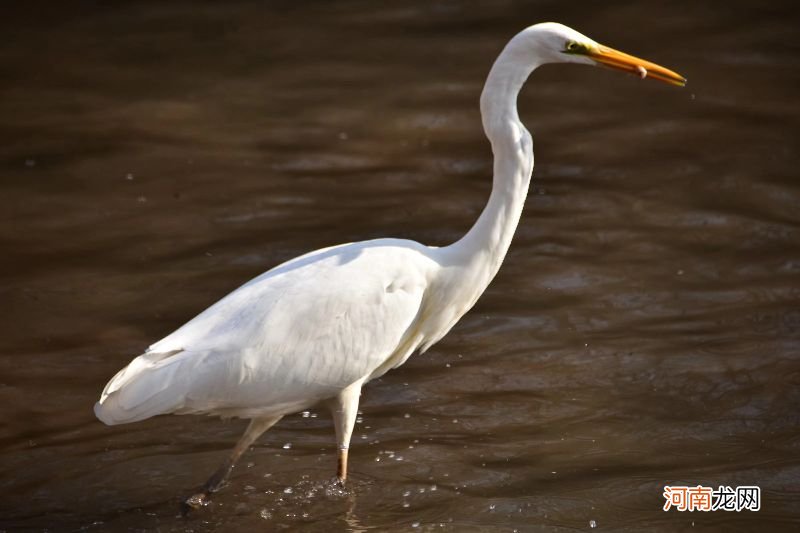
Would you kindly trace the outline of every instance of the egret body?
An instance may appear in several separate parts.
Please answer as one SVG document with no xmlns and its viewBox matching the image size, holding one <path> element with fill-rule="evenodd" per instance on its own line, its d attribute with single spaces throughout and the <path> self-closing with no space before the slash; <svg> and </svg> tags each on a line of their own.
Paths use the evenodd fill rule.
<svg viewBox="0 0 800 533">
<path fill-rule="evenodd" d="M 685 85 L 685 79 L 672 71 L 603 46 L 570 28 L 552 22 L 530 26 L 511 39 L 492 67 L 480 99 L 483 127 L 494 154 L 492 193 L 485 208 L 468 233 L 448 247 L 430 247 L 410 240 L 380 239 L 341 245 L 314 251 L 277 266 L 229 294 L 170 335 L 154 344 L 109 381 L 94 408 L 97 417 L 106 424 L 124 424 L 167 413 L 216 415 L 250 419 L 250 424 L 228 459 L 197 494 L 186 501 L 193 506 L 202 504 L 222 485 L 239 457 L 261 434 L 286 415 L 323 403 L 332 411 L 339 454 L 337 477 L 343 482 L 347 474 L 347 454 L 363 384 L 404 363 L 413 352 L 426 350 L 443 337 L 478 300 L 501 266 L 523 210 L 533 168 L 532 138 L 518 118 L 516 98 L 531 71 L 546 63 L 602 64 L 643 77 L 650 77 L 676 85 Z"/>
</svg>

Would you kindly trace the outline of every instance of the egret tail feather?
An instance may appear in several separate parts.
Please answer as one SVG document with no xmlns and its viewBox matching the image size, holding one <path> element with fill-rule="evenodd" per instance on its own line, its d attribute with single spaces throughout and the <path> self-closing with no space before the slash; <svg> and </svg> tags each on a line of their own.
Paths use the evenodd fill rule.
<svg viewBox="0 0 800 533">
<path fill-rule="evenodd" d="M 136 358 L 109 381 L 94 408 L 95 415 L 105 424 L 114 425 L 139 421 L 156 415 L 174 412 L 180 409 L 186 396 L 188 383 L 180 378 L 180 369 L 188 353 L 181 350 L 157 353 L 149 352 Z"/>
</svg>

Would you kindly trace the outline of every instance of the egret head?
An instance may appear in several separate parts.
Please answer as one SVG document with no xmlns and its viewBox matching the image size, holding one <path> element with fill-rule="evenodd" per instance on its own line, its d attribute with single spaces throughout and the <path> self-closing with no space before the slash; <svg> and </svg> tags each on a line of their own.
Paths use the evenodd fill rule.
<svg viewBox="0 0 800 533">
<path fill-rule="evenodd" d="M 534 52 L 541 63 L 576 63 L 601 65 L 633 74 L 643 78 L 648 77 L 673 85 L 682 86 L 686 85 L 686 79 L 675 72 L 653 63 L 605 46 L 568 27 L 558 23 L 547 22 L 530 26 L 518 35 L 522 46 Z"/>
</svg>

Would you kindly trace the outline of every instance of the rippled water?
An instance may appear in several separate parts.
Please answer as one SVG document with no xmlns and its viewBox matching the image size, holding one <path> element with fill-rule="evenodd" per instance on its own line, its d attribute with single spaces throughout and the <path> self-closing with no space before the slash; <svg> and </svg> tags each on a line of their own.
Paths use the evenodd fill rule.
<svg viewBox="0 0 800 533">
<path fill-rule="evenodd" d="M 0 51 L 0 170 L 2 205 L 0 283 L 5 319 L 0 322 L 0 529 L 209 531 L 242 529 L 507 531 L 600 529 L 609 531 L 794 530 L 800 526 L 800 187 L 797 176 L 798 84 L 797 12 L 780 4 L 647 2 L 593 8 L 553 2 L 434 2 L 378 4 L 349 2 L 127 3 L 96 8 L 87 2 L 55 6 L 32 2 L 4 13 Z M 550 19 L 568 23 L 598 40 L 674 68 L 690 79 L 684 91 L 598 69 L 554 65 L 536 72 L 520 100 L 521 116 L 535 136 L 536 169 L 526 212 L 501 273 L 476 307 L 439 345 L 366 387 L 351 453 L 351 492 L 337 495 L 325 488 L 336 467 L 332 423 L 324 410 L 286 418 L 257 443 L 210 507 L 186 520 L 177 516 L 177 501 L 205 480 L 243 432 L 245 422 L 170 416 L 108 429 L 94 418 L 91 408 L 108 378 L 128 360 L 242 282 L 285 259 L 321 246 L 382 236 L 409 237 L 430 244 L 448 244 L 468 229 L 489 195 L 491 163 L 476 104 L 487 69 L 506 40 L 527 24 Z M 664 485 L 760 485 L 762 511 L 695 513 L 662 512 Z"/>
</svg>

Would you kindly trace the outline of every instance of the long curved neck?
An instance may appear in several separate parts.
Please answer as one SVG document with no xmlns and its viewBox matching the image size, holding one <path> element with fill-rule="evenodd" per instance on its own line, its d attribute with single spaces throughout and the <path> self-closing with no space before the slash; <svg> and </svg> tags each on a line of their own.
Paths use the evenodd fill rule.
<svg viewBox="0 0 800 533">
<path fill-rule="evenodd" d="M 484 130 L 491 144 L 494 157 L 493 187 L 488 203 L 478 219 L 464 237 L 442 250 L 466 270 L 460 274 L 469 278 L 463 281 L 472 284 L 476 292 L 471 303 L 480 295 L 497 272 L 507 252 L 521 215 L 530 182 L 533 164 L 532 142 L 529 134 L 519 120 L 516 102 L 519 91 L 530 74 L 538 65 L 530 56 L 522 53 L 512 40 L 497 59 L 490 72 L 481 96 L 481 111 Z"/>
</svg>

